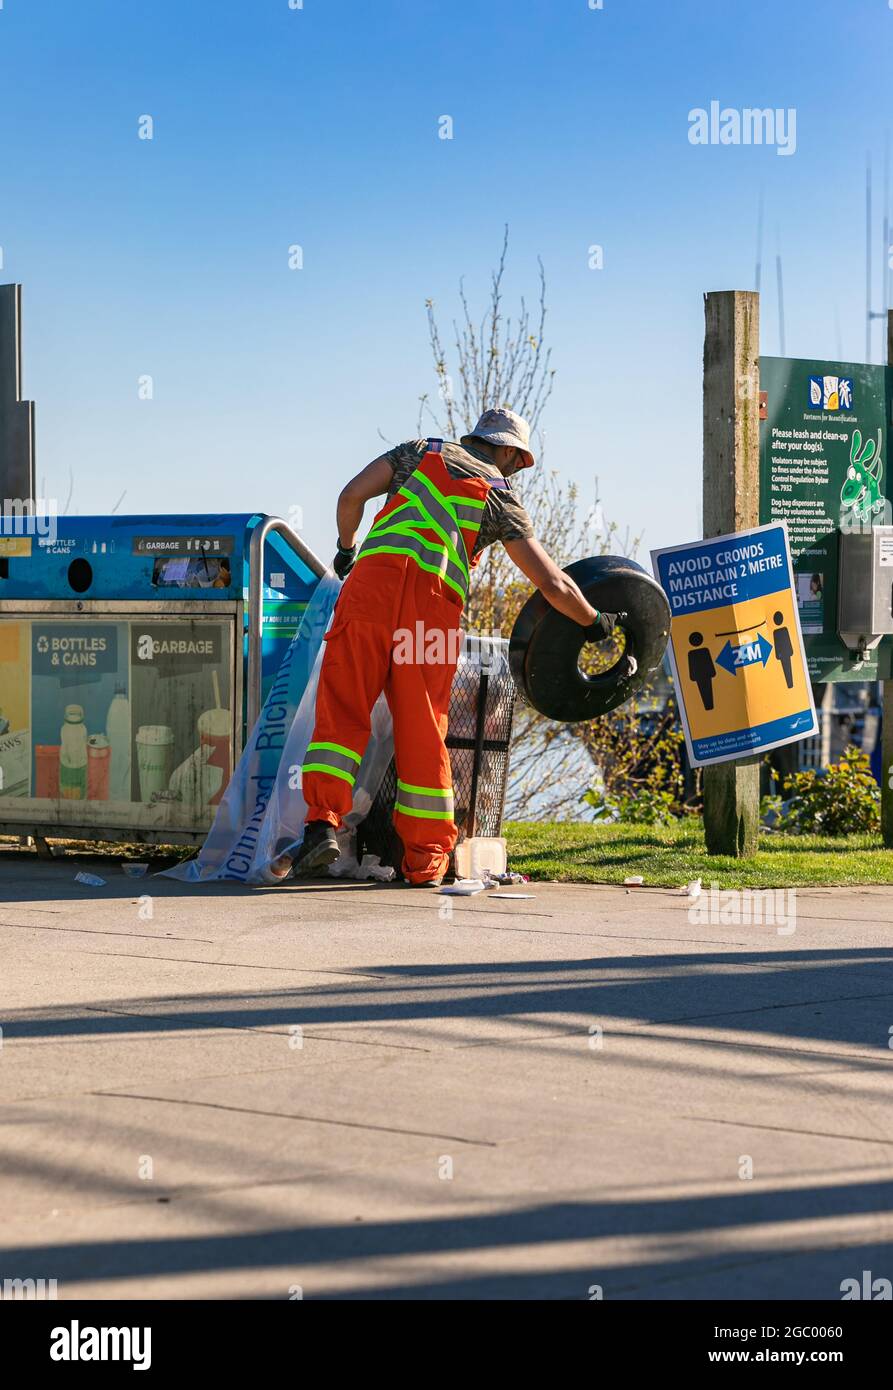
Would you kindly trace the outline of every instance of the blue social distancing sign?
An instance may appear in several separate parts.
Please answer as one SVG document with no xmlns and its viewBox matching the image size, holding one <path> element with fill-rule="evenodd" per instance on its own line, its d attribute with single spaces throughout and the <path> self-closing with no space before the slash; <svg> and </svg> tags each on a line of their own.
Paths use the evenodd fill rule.
<svg viewBox="0 0 893 1390">
<path fill-rule="evenodd" d="M 651 552 L 654 572 L 668 598 L 671 610 L 670 657 L 691 764 L 707 765 L 761 752 L 810 736 L 817 731 L 816 713 L 805 660 L 786 526 L 781 521 L 747 531 Z"/>
</svg>

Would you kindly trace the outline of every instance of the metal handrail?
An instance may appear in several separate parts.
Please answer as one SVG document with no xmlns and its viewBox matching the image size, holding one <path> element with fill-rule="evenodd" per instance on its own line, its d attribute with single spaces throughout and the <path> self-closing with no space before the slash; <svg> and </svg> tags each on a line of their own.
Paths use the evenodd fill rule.
<svg viewBox="0 0 893 1390">
<path fill-rule="evenodd" d="M 296 555 L 321 579 L 328 569 L 282 518 L 264 515 L 252 532 L 249 545 L 248 647 L 247 720 L 247 733 L 251 732 L 260 714 L 262 681 L 263 591 L 263 549 L 267 536 L 273 531 L 282 536 Z"/>
</svg>

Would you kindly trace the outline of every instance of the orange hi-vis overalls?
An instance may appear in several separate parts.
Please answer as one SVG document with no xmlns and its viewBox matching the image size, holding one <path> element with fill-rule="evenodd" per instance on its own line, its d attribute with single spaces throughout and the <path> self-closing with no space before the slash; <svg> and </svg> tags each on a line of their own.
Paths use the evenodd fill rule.
<svg viewBox="0 0 893 1390">
<path fill-rule="evenodd" d="M 393 717 L 397 786 L 394 825 L 404 845 L 403 875 L 419 884 L 443 874 L 456 839 L 450 759 L 445 744 L 451 688 L 459 651 L 459 623 L 469 584 L 470 561 L 492 483 L 483 479 L 451 477 L 441 456 L 441 441 L 432 439 L 418 467 L 378 513 L 337 602 L 321 670 L 314 730 L 302 772 L 308 821 L 326 821 L 337 827 L 351 808 L 355 775 L 369 739 L 371 710 L 383 689 Z"/>
</svg>

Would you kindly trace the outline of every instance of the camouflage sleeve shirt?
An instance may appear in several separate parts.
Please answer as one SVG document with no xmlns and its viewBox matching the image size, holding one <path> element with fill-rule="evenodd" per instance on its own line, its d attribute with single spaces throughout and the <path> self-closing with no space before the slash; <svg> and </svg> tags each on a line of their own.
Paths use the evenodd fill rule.
<svg viewBox="0 0 893 1390">
<path fill-rule="evenodd" d="M 450 475 L 456 478 L 472 477 L 508 483 L 508 486 L 490 489 L 481 527 L 475 545 L 472 561 L 477 560 L 484 549 L 496 541 L 508 542 L 533 537 L 534 529 L 528 513 L 511 488 L 510 483 L 483 452 L 478 452 L 473 446 L 444 441 L 442 447 L 442 459 Z M 394 478 L 388 493 L 390 498 L 418 466 L 427 449 L 427 440 L 404 442 L 382 455 L 394 468 Z"/>
</svg>

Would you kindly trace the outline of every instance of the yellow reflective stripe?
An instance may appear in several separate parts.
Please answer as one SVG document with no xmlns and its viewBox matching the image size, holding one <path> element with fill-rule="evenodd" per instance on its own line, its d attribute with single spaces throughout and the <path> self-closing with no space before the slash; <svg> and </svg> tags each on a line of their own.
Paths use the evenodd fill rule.
<svg viewBox="0 0 893 1390">
<path fill-rule="evenodd" d="M 422 570 L 430 570 L 434 574 L 440 574 L 441 580 L 447 580 L 465 600 L 465 596 L 469 590 L 465 576 L 455 565 L 442 547 L 427 541 L 412 532 L 393 531 L 393 532 L 383 531 L 377 541 L 387 541 L 389 534 L 397 541 L 405 538 L 408 543 L 410 555 L 414 555 Z M 426 563 L 418 546 L 426 546 L 438 556 L 438 565 L 434 567 Z"/>
<path fill-rule="evenodd" d="M 302 775 L 311 772 L 318 772 L 345 780 L 352 786 L 355 784 L 355 776 L 341 769 L 334 766 L 330 766 L 320 763 L 305 763 L 302 767 Z"/>
<path fill-rule="evenodd" d="M 414 818 L 423 819 L 431 819 L 449 821 L 453 821 L 453 811 L 440 812 L 416 809 L 399 802 L 395 802 L 395 811 Z"/>
<path fill-rule="evenodd" d="M 453 793 L 452 788 L 434 788 L 405 783 L 398 778 L 397 785 L 400 790 L 425 795 L 439 797 L 452 797 Z"/>
<path fill-rule="evenodd" d="M 414 560 L 419 567 L 438 576 L 444 583 L 453 588 L 464 602 L 467 592 L 467 585 L 462 586 L 456 582 L 438 566 L 431 565 L 422 560 L 418 553 L 407 546 L 396 546 L 384 545 L 366 548 L 365 543 L 357 557 L 357 562 L 367 557 L 378 554 L 395 554 L 404 555 Z"/>
<path fill-rule="evenodd" d="M 402 502 L 398 506 L 393 508 L 385 515 L 381 516 L 375 521 L 368 534 L 370 536 L 383 528 L 387 528 L 392 518 L 412 505 L 414 505 L 414 499 Z"/>
<path fill-rule="evenodd" d="M 442 545 L 417 534 L 413 523 L 398 523 L 388 529 L 391 533 L 412 538 L 427 549 L 434 552 L 443 558 L 443 566 L 449 566 L 450 558 Z M 382 531 L 377 533 L 377 539 L 388 533 Z"/>
<path fill-rule="evenodd" d="M 397 491 L 404 500 L 376 519 L 359 550 L 358 559 L 377 554 L 409 555 L 423 570 L 436 574 L 465 601 L 470 583 L 470 561 L 487 501 L 461 495 L 445 495 L 420 467 L 413 471 Z M 419 533 L 424 530 L 433 531 L 441 543 L 433 542 Z M 438 555 L 439 562 L 436 566 L 426 561 L 425 555 Z"/>
<path fill-rule="evenodd" d="M 475 499 L 456 497 L 451 497 L 447 500 L 452 504 L 452 508 L 460 524 L 466 527 L 471 526 L 479 530 L 483 520 L 483 514 L 486 504 Z"/>
<path fill-rule="evenodd" d="M 398 779 L 396 807 L 406 814 L 422 818 L 445 819 L 452 819 L 454 810 L 453 788 L 431 788 L 407 784 Z"/>
<path fill-rule="evenodd" d="M 361 755 L 348 747 L 333 742 L 319 741 L 313 741 L 308 744 L 307 749 L 308 752 L 315 749 L 324 749 L 344 754 L 359 764 L 362 760 Z"/>
<path fill-rule="evenodd" d="M 451 512 L 447 499 L 440 491 L 434 483 L 419 469 L 414 472 L 411 477 L 419 480 L 426 487 L 433 497 L 448 513 Z"/>
<path fill-rule="evenodd" d="M 455 564 L 465 572 L 468 579 L 467 559 L 460 556 L 454 541 L 443 526 L 425 504 L 421 497 L 413 492 L 411 484 L 415 482 L 421 482 L 434 494 L 441 505 L 458 540 L 461 534 L 458 519 L 444 501 L 436 487 L 419 471 L 409 477 L 400 491 L 403 495 L 413 498 L 431 528 L 439 534 Z"/>
<path fill-rule="evenodd" d="M 466 529 L 473 529 L 476 533 L 481 529 L 482 519 L 479 514 L 469 515 L 464 513 L 461 508 L 457 508 L 457 519 L 460 526 Z"/>
<path fill-rule="evenodd" d="M 451 577 L 453 583 L 459 586 L 458 591 L 463 594 L 463 602 L 468 587 L 465 574 L 455 566 L 442 547 L 416 534 L 408 524 L 398 525 L 389 532 L 381 532 L 375 539 L 387 541 L 389 534 L 398 538 L 404 537 L 412 543 L 409 553 L 413 554 L 423 568 L 432 568 L 425 565 L 418 547 L 422 546 L 438 555 L 439 563 L 433 571 L 443 578 Z"/>
<path fill-rule="evenodd" d="M 400 491 L 414 503 L 422 519 L 414 525 L 433 530 L 439 535 L 451 558 L 462 568 L 462 563 L 455 545 L 443 526 L 426 506 L 423 500 L 408 489 L 408 484 L 412 481 L 411 477 Z M 451 526 L 458 532 L 458 519 L 447 513 Z"/>
<path fill-rule="evenodd" d="M 451 563 L 458 571 L 465 588 L 459 591 L 465 594 L 469 580 L 467 567 L 456 548 L 446 536 L 440 543 L 431 541 L 418 534 L 419 529 L 433 529 L 440 537 L 445 536 L 432 514 L 428 512 L 421 500 L 410 493 L 408 500 L 378 520 L 370 530 L 361 548 L 361 555 L 368 541 L 384 539 L 390 531 L 409 536 L 430 550 L 442 555 L 448 568 Z M 408 520 L 391 521 L 397 514 L 412 505 L 418 513 L 418 520 Z M 461 522 L 456 518 L 457 535 L 461 535 Z M 469 551 L 462 537 L 466 555 Z M 443 572 L 442 565 L 439 572 Z"/>
<path fill-rule="evenodd" d="M 311 771 L 316 771 L 335 776 L 354 784 L 356 770 L 362 759 L 355 751 L 336 743 L 319 741 L 308 744 L 305 763 L 302 768 L 302 774 Z"/>
</svg>

